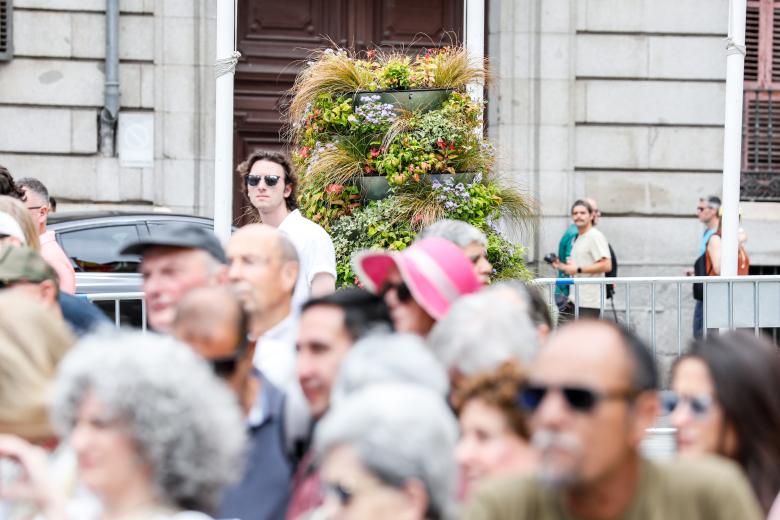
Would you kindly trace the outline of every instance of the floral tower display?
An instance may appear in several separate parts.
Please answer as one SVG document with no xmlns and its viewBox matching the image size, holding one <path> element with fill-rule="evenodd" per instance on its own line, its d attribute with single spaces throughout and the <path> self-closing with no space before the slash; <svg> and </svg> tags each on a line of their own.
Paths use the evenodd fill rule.
<svg viewBox="0 0 780 520">
<path fill-rule="evenodd" d="M 473 63 L 464 47 L 430 49 L 417 57 L 395 52 L 369 51 L 360 55 L 343 49 L 330 49 L 316 53 L 295 81 L 288 115 L 292 157 L 300 178 L 299 204 L 304 214 L 330 231 L 336 250 L 339 287 L 355 283 L 350 261 L 353 252 L 370 248 L 402 250 L 410 244 L 420 229 L 442 218 L 463 220 L 482 230 L 488 238 L 488 256 L 495 269 L 494 278 L 527 278 L 523 248 L 505 239 L 498 223 L 525 224 L 533 217 L 533 206 L 521 192 L 494 173 L 495 152 L 482 133 L 483 102 L 470 99 L 465 86 L 486 79 L 483 63 Z"/>
</svg>

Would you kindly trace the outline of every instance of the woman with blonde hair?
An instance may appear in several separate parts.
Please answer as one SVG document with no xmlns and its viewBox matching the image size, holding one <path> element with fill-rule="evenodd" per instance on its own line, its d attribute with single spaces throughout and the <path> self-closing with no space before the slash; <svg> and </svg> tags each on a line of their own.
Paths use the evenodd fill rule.
<svg viewBox="0 0 780 520">
<path fill-rule="evenodd" d="M 58 364 L 72 346 L 73 339 L 65 324 L 52 316 L 50 311 L 31 299 L 15 295 L 0 293 L 0 433 L 18 435 L 34 443 L 47 444 L 54 438 L 53 429 L 48 419 L 48 413 L 50 388 L 54 381 Z"/>
<path fill-rule="evenodd" d="M 64 489 L 75 481 L 75 467 L 64 453 L 57 449 L 57 438 L 49 418 L 50 399 L 58 365 L 73 344 L 73 339 L 65 324 L 39 303 L 27 297 L 0 291 L 0 481 L 7 488 L 5 478 L 16 474 L 18 468 L 3 457 L 3 445 L 7 443 L 25 442 L 33 444 L 39 457 L 51 459 L 51 480 L 60 488 Z M 10 520 L 34 518 L 37 508 L 34 504 L 25 500 L 10 504 L 3 502 L 2 489 L 0 489 L 0 518 Z"/>
<path fill-rule="evenodd" d="M 36 251 L 40 251 L 40 242 L 38 233 L 35 224 L 24 203 L 12 197 L 5 195 L 0 195 L 0 211 L 11 215 L 17 222 L 21 228 L 25 236 L 26 241 L 26 245 Z"/>
</svg>

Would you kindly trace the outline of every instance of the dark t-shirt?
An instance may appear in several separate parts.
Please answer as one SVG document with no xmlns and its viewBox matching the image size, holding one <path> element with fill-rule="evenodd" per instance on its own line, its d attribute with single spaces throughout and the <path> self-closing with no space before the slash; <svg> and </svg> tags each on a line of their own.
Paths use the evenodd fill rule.
<svg viewBox="0 0 780 520">
<path fill-rule="evenodd" d="M 623 514 L 610 520 L 759 520 L 763 518 L 762 512 L 749 484 L 737 465 L 729 461 L 712 457 L 693 462 L 676 461 L 668 464 L 661 465 L 648 461 L 643 462 L 639 486 L 632 502 Z M 502 480 L 484 488 L 465 509 L 462 516 L 462 520 L 587 520 L 571 514 L 565 507 L 558 494 L 541 486 L 532 476 Z"/>
</svg>

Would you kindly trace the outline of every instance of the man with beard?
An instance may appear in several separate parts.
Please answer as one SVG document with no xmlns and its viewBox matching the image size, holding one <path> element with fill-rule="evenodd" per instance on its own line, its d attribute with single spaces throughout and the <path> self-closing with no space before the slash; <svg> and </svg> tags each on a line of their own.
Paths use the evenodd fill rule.
<svg viewBox="0 0 780 520">
<path fill-rule="evenodd" d="M 653 424 L 658 413 L 657 375 L 653 360 L 646 346 L 636 337 L 613 323 L 585 320 L 564 326 L 539 353 L 531 367 L 529 382 L 520 395 L 520 400 L 529 412 L 533 444 L 539 451 L 539 465 L 535 476 L 512 478 L 485 488 L 466 509 L 463 518 L 470 520 L 495 519 L 519 520 L 586 519 L 680 519 L 693 520 L 760 519 L 761 511 L 744 476 L 733 463 L 715 459 L 657 464 L 641 457 L 639 446 L 647 428 Z"/>
</svg>

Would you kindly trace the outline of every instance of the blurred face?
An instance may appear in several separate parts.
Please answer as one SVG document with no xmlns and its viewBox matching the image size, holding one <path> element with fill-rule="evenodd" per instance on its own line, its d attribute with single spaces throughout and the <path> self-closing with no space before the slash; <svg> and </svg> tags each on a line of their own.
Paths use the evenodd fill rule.
<svg viewBox="0 0 780 520">
<path fill-rule="evenodd" d="M 462 249 L 464 253 L 474 266 L 474 271 L 482 284 L 485 285 L 489 284 L 491 275 L 493 270 L 492 264 L 488 261 L 486 248 L 480 243 L 476 241 L 472 242 Z"/>
<path fill-rule="evenodd" d="M 172 332 L 175 337 L 190 346 L 194 352 L 209 361 L 219 361 L 218 367 L 214 367 L 217 375 L 224 378 L 233 391 L 240 395 L 243 390 L 247 375 L 251 370 L 255 344 L 250 342 L 245 347 L 243 355 L 238 353 L 241 340 L 236 324 L 237 316 L 224 319 L 220 326 L 211 327 L 207 330 L 200 329 L 196 331 L 186 323 L 177 323 Z"/>
<path fill-rule="evenodd" d="M 334 520 L 423 520 L 425 511 L 420 511 L 420 506 L 411 494 L 402 489 L 394 488 L 383 483 L 363 466 L 352 448 L 347 446 L 339 446 L 329 452 L 324 459 L 320 473 L 326 494 L 324 509 L 328 518 Z"/>
<path fill-rule="evenodd" d="M 245 309 L 251 315 L 258 315 L 271 310 L 276 310 L 282 306 L 289 305 L 297 275 L 297 263 L 283 261 L 278 238 L 273 234 L 263 231 L 255 233 L 250 230 L 237 232 L 230 240 L 226 249 L 229 265 L 228 274 L 230 281 Z"/>
<path fill-rule="evenodd" d="M 586 227 L 590 226 L 592 223 L 592 215 L 585 206 L 575 206 L 572 210 L 572 219 L 574 224 L 580 229 Z"/>
<path fill-rule="evenodd" d="M 344 311 L 334 306 L 318 305 L 305 310 L 300 318 L 297 345 L 296 371 L 301 387 L 310 407 L 312 415 L 316 418 L 321 417 L 329 408 L 331 391 L 342 363 L 353 343 L 352 339 L 344 325 Z"/>
<path fill-rule="evenodd" d="M 417 334 L 423 336 L 427 336 L 436 321 L 415 301 L 396 268 L 392 267 L 387 278 L 383 295 L 396 331 Z"/>
<path fill-rule="evenodd" d="M 28 210 L 40 234 L 45 226 L 49 209 L 48 205 L 44 199 L 26 187 L 22 187 L 25 197 L 24 203 Z"/>
<path fill-rule="evenodd" d="M 664 400 L 669 409 L 673 407 L 671 415 L 671 423 L 677 429 L 676 434 L 678 452 L 682 455 L 698 455 L 713 453 L 732 456 L 736 450 L 735 434 L 732 426 L 724 427 L 725 417 L 722 409 L 716 398 L 715 387 L 709 369 L 703 360 L 696 358 L 685 358 L 675 367 L 672 384 L 673 395 L 665 396 Z"/>
<path fill-rule="evenodd" d="M 285 198 L 289 196 L 292 190 L 291 186 L 285 183 L 284 167 L 274 162 L 266 160 L 261 160 L 254 163 L 249 173 L 250 176 L 263 176 L 264 178 L 255 186 L 248 185 L 246 186 L 249 199 L 254 207 L 261 213 L 267 213 L 278 209 L 285 206 Z M 278 178 L 278 180 L 274 186 L 268 186 L 269 181 L 264 176 L 271 176 L 271 179 Z M 272 179 L 270 183 L 274 183 Z"/>
<path fill-rule="evenodd" d="M 541 479 L 558 487 L 580 487 L 595 483 L 615 475 L 636 451 L 646 428 L 654 421 L 657 408 L 643 406 L 640 413 L 635 405 L 633 412 L 629 407 L 628 396 L 630 389 L 631 366 L 627 355 L 623 350 L 617 333 L 598 323 L 582 323 L 564 328 L 551 338 L 532 366 L 529 387 L 523 394 L 524 401 L 531 412 L 532 441 L 540 456 L 538 474 Z M 655 401 L 655 396 L 649 393 L 645 396 Z M 595 398 L 588 404 L 587 394 Z M 529 390 L 534 388 L 547 390 L 542 392 Z"/>
<path fill-rule="evenodd" d="M 175 317 L 176 307 L 183 296 L 192 289 L 218 283 L 225 270 L 211 261 L 208 253 L 202 250 L 166 247 L 155 247 L 147 250 L 144 254 L 140 269 L 143 276 L 143 286 L 147 304 L 148 320 L 152 328 L 159 332 L 169 332 Z"/>
<path fill-rule="evenodd" d="M 697 207 L 697 216 L 700 222 L 707 224 L 714 218 L 717 216 L 717 209 L 711 208 L 707 201 L 699 201 Z"/>
<path fill-rule="evenodd" d="M 151 468 L 141 460 L 134 443 L 127 431 L 127 425 L 111 416 L 109 411 L 92 393 L 88 393 L 81 404 L 76 421 L 70 437 L 70 443 L 77 457 L 80 481 L 91 491 L 103 499 L 112 499 L 121 495 L 124 490 L 137 488 L 139 483 L 151 488 Z"/>
<path fill-rule="evenodd" d="M 467 492 L 486 479 L 522 472 L 528 468 L 531 461 L 528 443 L 512 430 L 500 409 L 477 398 L 467 402 L 461 411 L 459 418 L 461 434 L 456 451 L 456 458 L 467 481 Z"/>
</svg>

